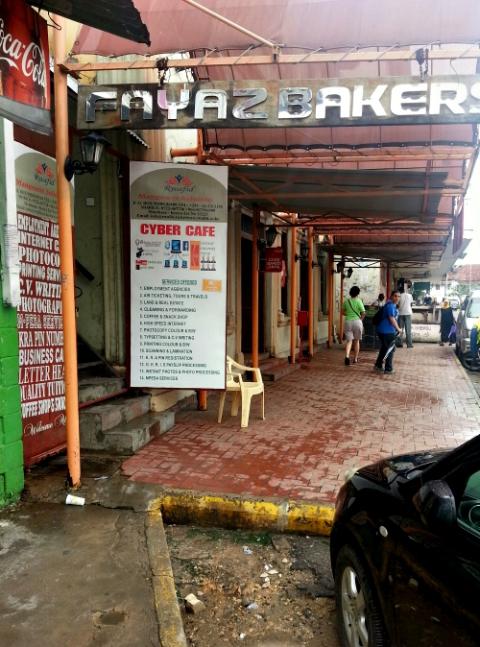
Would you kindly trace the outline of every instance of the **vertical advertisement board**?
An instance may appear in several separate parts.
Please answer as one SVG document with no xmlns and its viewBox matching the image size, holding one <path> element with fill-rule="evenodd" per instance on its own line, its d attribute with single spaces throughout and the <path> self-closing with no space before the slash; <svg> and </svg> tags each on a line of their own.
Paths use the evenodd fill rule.
<svg viewBox="0 0 480 647">
<path fill-rule="evenodd" d="M 132 162 L 130 172 L 131 254 L 131 386 L 141 387 L 196 389 L 225 389 L 227 233 L 227 194 L 228 168 L 146 162 Z"/>
<path fill-rule="evenodd" d="M 21 393 L 25 463 L 30 464 L 45 455 L 61 449 L 65 443 L 65 398 L 61 285 L 56 192 L 56 169 L 55 160 L 15 142 L 15 162 L 17 217 L 19 244 L 20 276 L 20 304 L 17 310 L 19 341 L 19 381 Z"/>
<path fill-rule="evenodd" d="M 0 0 L 0 115 L 32 131 L 48 134 L 52 133 L 50 106 L 50 68 L 47 21 L 23 0 Z"/>
</svg>

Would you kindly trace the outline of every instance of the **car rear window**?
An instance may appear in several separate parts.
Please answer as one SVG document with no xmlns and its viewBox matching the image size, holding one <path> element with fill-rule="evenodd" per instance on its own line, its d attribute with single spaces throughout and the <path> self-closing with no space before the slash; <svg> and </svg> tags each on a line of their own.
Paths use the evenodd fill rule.
<svg viewBox="0 0 480 647">
<path fill-rule="evenodd" d="M 472 318 L 476 318 L 480 317 L 480 298 L 475 298 L 470 301 L 470 302 L 468 306 L 467 313 L 467 317 Z"/>
</svg>

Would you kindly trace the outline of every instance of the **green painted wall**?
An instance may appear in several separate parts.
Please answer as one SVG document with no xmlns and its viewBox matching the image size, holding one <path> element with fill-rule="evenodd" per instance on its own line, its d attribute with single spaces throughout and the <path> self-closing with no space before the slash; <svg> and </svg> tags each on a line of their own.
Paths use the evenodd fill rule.
<svg viewBox="0 0 480 647">
<path fill-rule="evenodd" d="M 20 400 L 20 388 L 18 382 L 18 343 L 16 309 L 3 306 L 1 281 L 0 283 L 0 506 L 7 504 L 17 499 L 24 487 L 23 454 L 22 431 Z"/>
<path fill-rule="evenodd" d="M 16 308 L 4 306 L 2 290 L 2 282 L 0 279 L 0 507 L 16 500 L 19 496 L 24 486 L 22 423 L 21 416 L 19 374 L 19 359 Z M 4 120 L 0 118 L 0 228 L 4 225 L 7 200 L 6 191 L 6 175 L 5 164 L 10 162 L 13 166 L 14 160 L 5 161 L 4 136 L 5 138 Z M 0 247 L 0 273 L 3 266 Z"/>
</svg>

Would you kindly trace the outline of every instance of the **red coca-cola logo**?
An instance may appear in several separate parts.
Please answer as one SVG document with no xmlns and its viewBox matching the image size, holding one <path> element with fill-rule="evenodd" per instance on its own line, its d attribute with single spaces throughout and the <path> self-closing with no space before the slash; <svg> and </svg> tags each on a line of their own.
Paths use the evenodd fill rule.
<svg viewBox="0 0 480 647">
<path fill-rule="evenodd" d="M 11 67 L 22 72 L 27 79 L 31 78 L 34 83 L 42 88 L 46 88 L 46 63 L 42 49 L 38 44 L 32 41 L 27 44 L 23 42 L 5 29 L 4 19 L 0 17 L 0 61 L 5 61 Z"/>
</svg>

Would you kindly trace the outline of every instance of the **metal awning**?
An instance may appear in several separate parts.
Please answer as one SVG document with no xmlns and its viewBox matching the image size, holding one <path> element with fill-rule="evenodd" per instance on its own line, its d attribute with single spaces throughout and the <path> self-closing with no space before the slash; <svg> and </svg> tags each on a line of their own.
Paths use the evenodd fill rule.
<svg viewBox="0 0 480 647">
<path fill-rule="evenodd" d="M 120 42 L 127 43 L 132 41 L 150 46 L 150 37 L 149 32 L 132 0 L 27 0 L 28 4 L 78 22 L 90 28 L 96 28 L 122 39 Z"/>
<path fill-rule="evenodd" d="M 415 262 L 420 265 L 438 259 L 447 243 L 454 220 L 454 203 L 463 193 L 463 183 L 450 179 L 447 172 L 432 172 L 428 174 L 411 171 L 365 171 L 325 170 L 306 168 L 280 168 L 245 166 L 230 166 L 229 197 L 250 208 L 256 207 L 275 214 L 277 224 L 292 225 L 288 213 L 296 213 L 295 227 L 314 227 L 315 233 L 333 236 L 333 248 L 337 254 L 375 258 L 398 264 Z"/>
<path fill-rule="evenodd" d="M 231 173 L 230 195 L 248 206 L 255 204 L 273 212 L 298 212 L 298 222 L 333 237 L 335 252 L 401 262 L 409 258 L 421 264 L 440 260 L 461 210 L 479 145 L 477 126 L 452 122 L 448 124 L 371 126 L 268 129 L 206 129 L 203 134 L 206 163 L 230 165 Z M 73 53 L 94 53 L 118 56 L 135 53 L 150 56 L 170 52 L 188 52 L 192 59 L 169 60 L 167 65 L 181 70 L 191 65 L 194 78 L 210 81 L 320 79 L 375 79 L 408 76 L 421 78 L 449 74 L 476 74 L 480 55 L 477 28 L 480 18 L 480 3 L 476 0 L 426 0 L 420 4 L 415 0 L 305 0 L 271 0 L 267 3 L 237 0 L 134 0 L 146 24 L 152 26 L 152 47 L 139 46 L 86 27 L 81 29 Z M 135 66 L 155 69 L 155 57 L 135 62 Z"/>
<path fill-rule="evenodd" d="M 152 44 L 149 48 L 136 45 L 86 27 L 82 29 L 74 49 L 74 53 L 90 53 L 108 56 L 120 56 L 130 54 L 153 54 L 199 50 L 222 52 L 229 50 L 238 56 L 244 50 L 268 41 L 279 46 L 282 52 L 303 55 L 336 49 L 389 48 L 411 44 L 419 47 L 437 43 L 477 43 L 480 18 L 480 5 L 477 0 L 425 0 L 420 3 L 416 0 L 347 0 L 270 0 L 266 3 L 253 0 L 199 0 L 197 4 L 217 13 L 247 30 L 242 33 L 230 24 L 216 20 L 186 0 L 135 0 L 135 4 L 152 33 Z M 81 0 L 86 5 L 108 4 L 118 8 L 120 2 L 98 2 Z M 64 0 L 51 0 L 48 4 L 65 4 Z M 252 37 L 252 31 L 263 39 Z M 105 30 L 105 25 L 96 25 L 100 29 Z"/>
</svg>

